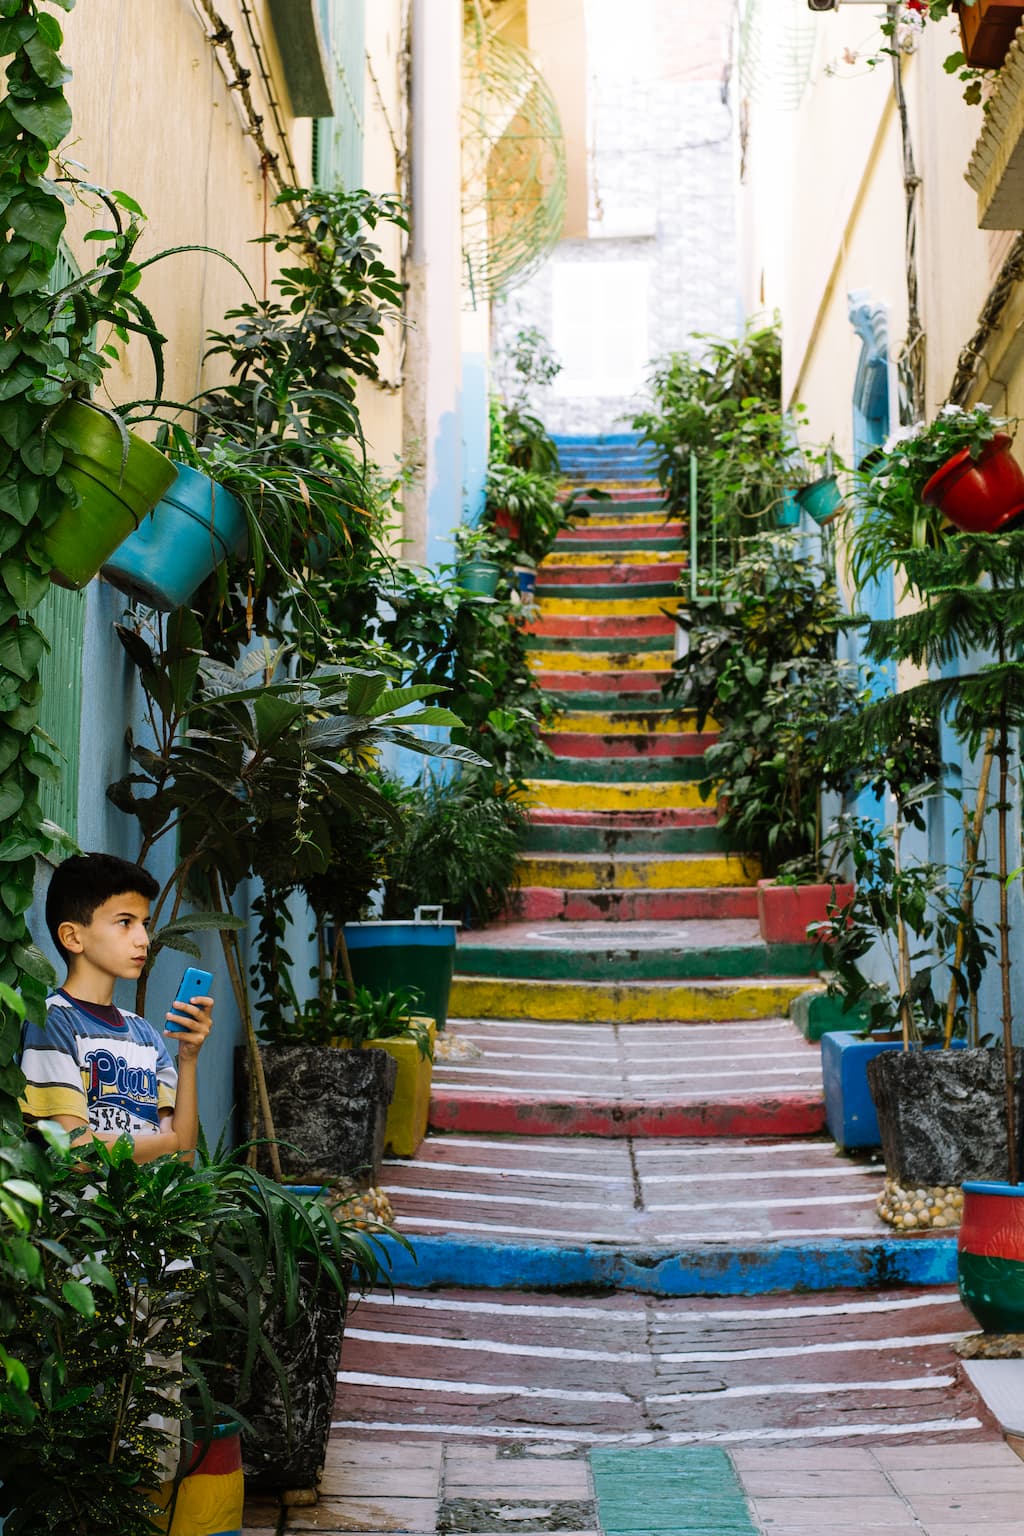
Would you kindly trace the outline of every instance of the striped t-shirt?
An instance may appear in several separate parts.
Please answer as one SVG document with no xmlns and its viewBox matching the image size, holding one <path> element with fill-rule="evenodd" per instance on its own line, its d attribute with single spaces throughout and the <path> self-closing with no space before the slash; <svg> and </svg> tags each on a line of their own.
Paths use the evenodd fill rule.
<svg viewBox="0 0 1024 1536">
<path fill-rule="evenodd" d="M 27 1022 L 23 1028 L 21 1066 L 28 1082 L 20 1107 L 30 1121 L 66 1114 L 86 1121 L 94 1131 L 136 1135 L 159 1131 L 159 1111 L 174 1107 L 177 1079 L 175 1067 L 159 1034 L 147 1020 L 129 1011 L 121 1014 L 122 1023 L 110 1023 L 61 991 L 48 997 L 45 1028 Z"/>
</svg>

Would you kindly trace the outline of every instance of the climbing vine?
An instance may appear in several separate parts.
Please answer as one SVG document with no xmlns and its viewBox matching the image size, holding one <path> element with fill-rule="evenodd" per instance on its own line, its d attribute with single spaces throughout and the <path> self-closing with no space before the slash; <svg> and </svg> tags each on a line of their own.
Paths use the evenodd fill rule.
<svg viewBox="0 0 1024 1536">
<path fill-rule="evenodd" d="M 20 993 L 28 1016 L 41 1019 L 51 969 L 31 943 L 24 918 L 33 898 L 35 856 L 51 847 L 38 798 L 40 780 L 59 772 L 41 750 L 36 730 L 41 691 L 38 667 L 48 643 L 31 614 L 48 589 L 50 565 L 40 539 L 72 492 L 61 474 L 65 452 L 51 423 L 55 410 L 81 376 L 77 370 L 87 361 L 55 333 L 51 316 L 50 279 L 65 226 L 68 195 L 50 176 L 51 157 L 71 127 L 71 114 L 63 89 L 70 76 L 61 59 L 62 30 L 43 4 L 70 12 L 75 0 L 0 0 L 0 58 L 7 59 L 5 93 L 0 101 L 0 985 L 0 1123 L 20 1124 L 16 1100 L 23 1081 L 16 1059 L 21 1027 L 13 993 Z"/>
</svg>

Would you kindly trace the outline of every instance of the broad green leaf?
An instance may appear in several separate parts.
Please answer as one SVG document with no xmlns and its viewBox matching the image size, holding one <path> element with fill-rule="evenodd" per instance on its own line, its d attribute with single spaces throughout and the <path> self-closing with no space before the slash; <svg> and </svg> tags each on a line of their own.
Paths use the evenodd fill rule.
<svg viewBox="0 0 1024 1536">
<path fill-rule="evenodd" d="M 18 1178 L 13 1178 L 4 1181 L 3 1188 L 25 1203 L 31 1204 L 38 1208 L 42 1207 L 42 1193 L 38 1186 L 26 1180 Z"/>
<path fill-rule="evenodd" d="M 42 35 L 38 35 L 28 41 L 24 50 L 37 76 L 45 84 L 52 87 L 58 87 L 66 83 L 71 77 L 71 72 L 64 65 L 58 54 Z"/>
<path fill-rule="evenodd" d="M 32 566 L 14 557 L 0 563 L 0 575 L 5 586 L 19 608 L 29 610 L 42 600 L 51 585 L 49 576 L 42 575 Z"/>
<path fill-rule="evenodd" d="M 79 1281 L 67 1280 L 62 1284 L 61 1291 L 64 1298 L 73 1309 L 86 1318 L 92 1318 L 95 1314 L 95 1303 L 91 1290 Z"/>
<path fill-rule="evenodd" d="M 56 984 L 56 974 L 51 963 L 34 944 L 23 945 L 15 944 L 12 950 L 12 957 L 21 970 L 48 989 L 52 989 Z"/>
<path fill-rule="evenodd" d="M 12 116 L 21 127 L 38 139 L 49 149 L 55 149 L 72 129 L 72 116 L 70 106 L 60 90 L 42 92 L 33 100 L 18 101 L 8 97 L 6 105 Z"/>
<path fill-rule="evenodd" d="M 24 680 L 34 676 L 46 648 L 46 642 L 40 631 L 30 624 L 19 624 L 16 628 L 0 631 L 0 666 Z"/>
<path fill-rule="evenodd" d="M 0 784 L 0 821 L 6 820 L 17 813 L 26 798 L 24 792 L 18 783 L 7 781 Z"/>
<path fill-rule="evenodd" d="M 13 200 L 7 207 L 6 218 L 16 234 L 34 243 L 52 247 L 58 242 L 65 227 L 66 215 L 63 203 L 57 198 L 35 190 Z"/>
</svg>

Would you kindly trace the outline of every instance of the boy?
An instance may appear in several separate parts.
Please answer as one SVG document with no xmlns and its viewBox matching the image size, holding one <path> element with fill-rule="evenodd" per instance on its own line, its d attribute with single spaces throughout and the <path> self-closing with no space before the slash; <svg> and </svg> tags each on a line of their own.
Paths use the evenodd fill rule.
<svg viewBox="0 0 1024 1536">
<path fill-rule="evenodd" d="M 106 854 L 94 853 L 66 858 L 52 876 L 46 899 L 46 923 L 51 936 L 68 969 L 64 986 L 48 998 L 45 1029 L 27 1022 L 23 1031 L 21 1065 L 28 1081 L 21 1109 L 30 1123 L 46 1117 L 81 1137 L 89 1129 L 94 1137 L 110 1145 L 127 1132 L 134 1140 L 134 1160 L 143 1163 L 174 1152 L 191 1160 L 198 1141 L 197 1058 L 212 1026 L 212 998 L 199 996 L 186 1003 L 175 1003 L 168 1016 L 178 1041 L 178 1073 L 155 1027 L 137 1014 L 121 1011 L 112 1004 L 116 979 L 138 980 L 149 950 L 150 906 L 160 887 L 139 865 Z"/>
</svg>

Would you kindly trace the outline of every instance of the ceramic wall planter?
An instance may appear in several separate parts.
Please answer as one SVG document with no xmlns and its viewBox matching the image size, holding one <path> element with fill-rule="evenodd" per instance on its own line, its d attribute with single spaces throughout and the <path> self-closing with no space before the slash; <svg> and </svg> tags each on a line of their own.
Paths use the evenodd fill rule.
<svg viewBox="0 0 1024 1536">
<path fill-rule="evenodd" d="M 950 1186 L 971 1179 L 999 1179 L 1005 1170 L 1006 1114 L 1002 1051 L 979 1048 L 879 1053 L 867 1066 L 868 1081 L 876 1108 L 887 1174 L 904 1186 Z M 1024 1063 L 1024 1051 L 1017 1050 L 1017 1078 Z"/>
<path fill-rule="evenodd" d="M 415 1040 L 396 1038 L 367 1041 L 367 1048 L 384 1051 L 397 1062 L 397 1074 L 394 1092 L 388 1111 L 385 1129 L 385 1151 L 398 1157 L 414 1157 L 426 1134 L 428 1126 L 433 1065 L 432 1055 L 423 1056 Z M 430 1017 L 428 1026 L 432 1054 L 436 1034 L 436 1022 Z"/>
<path fill-rule="evenodd" d="M 415 988 L 421 997 L 416 1007 L 436 1021 L 438 1030 L 445 1029 L 454 964 L 458 923 L 443 921 L 398 920 L 345 923 L 344 934 L 355 983 L 366 987 L 377 996 L 404 987 Z"/>
<path fill-rule="evenodd" d="M 842 506 L 842 499 L 835 476 L 830 474 L 800 489 L 797 493 L 797 499 L 802 509 L 819 525 L 830 523 L 838 514 Z"/>
<path fill-rule="evenodd" d="M 958 6 L 963 50 L 967 63 L 975 67 L 998 68 L 1002 66 L 1017 29 L 1024 18 L 1024 3 L 1011 3 L 1007 0 L 974 0 L 974 4 Z"/>
<path fill-rule="evenodd" d="M 998 433 L 982 450 L 977 460 L 972 459 L 969 450 L 965 448 L 955 455 L 928 480 L 922 492 L 922 502 L 937 507 L 951 523 L 965 532 L 996 532 L 1014 522 L 1024 511 L 1024 472 L 1010 453 L 1011 437 Z"/>
<path fill-rule="evenodd" d="M 868 1065 L 882 1052 L 902 1051 L 902 1037 L 897 1035 L 864 1039 L 847 1032 L 828 1032 L 821 1036 L 823 1086 L 827 1129 L 842 1150 L 880 1146 L 882 1141 L 877 1112 L 868 1081 Z"/>
<path fill-rule="evenodd" d="M 829 904 L 846 905 L 853 897 L 853 885 L 846 883 L 803 885 L 780 885 L 769 879 L 758 880 L 757 893 L 759 925 L 763 941 L 771 944 L 814 942 L 807 932 L 808 924 L 827 922 Z"/>
<path fill-rule="evenodd" d="M 968 1181 L 964 1185 L 964 1206 L 958 1242 L 958 1286 L 962 1301 L 985 1331 L 999 1333 L 1024 1333 L 1024 1186 L 995 1182 Z"/>
<path fill-rule="evenodd" d="M 477 595 L 494 596 L 501 576 L 501 566 L 495 562 L 483 560 L 473 560 L 463 563 L 458 570 L 458 585 L 468 591 Z"/>
<path fill-rule="evenodd" d="M 378 1051 L 360 1051 L 304 1045 L 261 1046 L 261 1055 L 278 1140 L 282 1171 L 285 1179 L 323 1183 L 345 1176 L 366 1187 L 380 1182 L 387 1114 L 397 1075 L 397 1065 L 390 1056 Z"/>
<path fill-rule="evenodd" d="M 177 480 L 152 510 L 104 564 L 101 573 L 112 584 L 149 607 L 166 612 L 185 605 L 203 581 L 223 562 L 247 549 L 247 524 L 242 504 L 208 476 L 182 464 L 177 464 Z"/>
<path fill-rule="evenodd" d="M 43 537 L 43 547 L 54 568 L 52 578 L 60 585 L 78 590 L 91 580 L 121 542 L 133 532 L 174 482 L 178 471 L 168 458 L 135 433 L 128 433 L 129 449 L 124 463 L 122 435 L 107 414 L 81 401 L 69 401 L 57 415 L 53 429 L 65 452 L 63 472 L 81 496 L 80 506 L 66 505 Z"/>
</svg>

